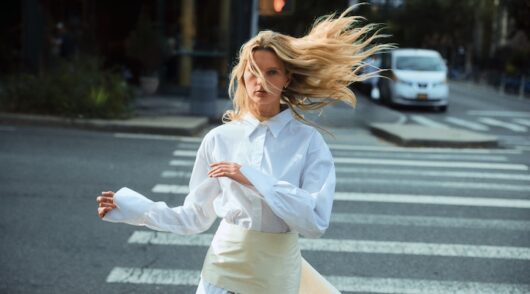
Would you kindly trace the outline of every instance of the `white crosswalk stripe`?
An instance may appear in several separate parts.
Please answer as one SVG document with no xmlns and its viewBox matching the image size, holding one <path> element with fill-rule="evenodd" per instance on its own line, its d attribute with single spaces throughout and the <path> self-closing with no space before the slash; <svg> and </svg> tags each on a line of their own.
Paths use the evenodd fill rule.
<svg viewBox="0 0 530 294">
<path fill-rule="evenodd" d="M 477 119 L 482 123 L 493 126 L 498 127 L 505 128 L 515 132 L 527 132 L 528 128 L 527 127 L 516 124 L 503 121 L 500 120 L 487 117 L 481 117 Z"/>
<path fill-rule="evenodd" d="M 513 117 L 530 117 L 530 112 L 518 111 L 513 111 L 493 110 L 471 110 L 466 112 L 468 115 L 481 116 L 485 116 L 504 117 L 508 117 L 512 118 Z"/>
<path fill-rule="evenodd" d="M 530 221 L 503 220 L 491 219 L 465 218 L 444 217 L 422 216 L 393 215 L 377 214 L 354 213 L 333 213 L 331 217 L 331 223 L 359 224 L 376 225 L 399 226 L 431 227 L 448 228 L 490 229 L 498 230 L 530 231 Z"/>
<path fill-rule="evenodd" d="M 428 195 L 389 194 L 383 193 L 367 193 L 345 192 L 336 192 L 334 200 L 351 201 L 374 202 L 397 203 L 424 204 L 437 205 L 475 206 L 486 207 L 500 207 L 523 208 L 530 208 L 530 200 L 518 199 L 489 198 L 454 196 Z M 157 184 L 152 189 L 153 193 L 188 194 L 190 189 L 185 185 L 175 185 Z"/>
<path fill-rule="evenodd" d="M 460 168 L 494 169 L 507 170 L 528 170 L 528 166 L 521 164 L 490 163 L 478 162 L 450 161 L 438 161 L 416 160 L 383 159 L 373 158 L 340 157 L 334 157 L 335 164 L 351 164 L 374 165 L 409 166 L 424 167 Z M 179 152 L 175 151 L 174 154 L 176 156 L 195 157 L 196 153 L 191 151 L 181 151 Z M 176 161 L 171 161 L 169 165 L 192 166 L 194 162 L 192 160 L 184 161 L 180 160 L 177 165 Z"/>
<path fill-rule="evenodd" d="M 520 154 L 520 151 L 512 149 L 494 149 L 460 148 L 447 148 L 425 147 L 406 147 L 384 146 L 371 146 L 336 144 L 328 144 L 331 150 L 342 151 L 370 151 L 374 152 L 376 151 L 380 152 L 407 153 L 413 154 L 418 153 L 430 153 L 434 154 L 438 153 L 459 154 L 465 154 L 469 153 L 476 154 Z"/>
<path fill-rule="evenodd" d="M 480 179 L 491 179 L 517 181 L 530 181 L 530 175 L 526 174 L 502 173 L 475 172 L 457 171 L 421 170 L 405 169 L 393 170 L 395 169 L 373 168 L 352 167 L 346 166 L 336 166 L 337 179 L 349 179 L 353 176 L 366 175 L 382 175 L 405 176 L 414 176 L 415 178 L 428 177 L 442 178 L 447 177 L 451 178 Z M 191 173 L 190 171 L 177 171 L 167 170 L 162 172 L 161 177 L 164 178 L 179 178 L 189 180 Z"/>
<path fill-rule="evenodd" d="M 393 180 L 385 178 L 378 179 L 370 178 L 356 178 L 353 177 L 349 178 L 337 178 L 337 184 L 358 186 L 362 184 L 368 185 L 389 186 L 396 187 L 397 185 L 415 187 L 427 187 L 451 189 L 478 190 L 494 190 L 501 191 L 524 192 L 530 192 L 530 185 L 518 185 L 494 183 L 471 182 L 439 181 L 406 180 Z"/>
<path fill-rule="evenodd" d="M 415 122 L 421 125 L 434 128 L 449 128 L 448 126 L 444 124 L 428 118 L 424 116 L 416 115 L 411 115 L 410 118 Z"/>
<path fill-rule="evenodd" d="M 149 134 L 145 134 L 123 133 L 116 133 L 115 132 L 114 137 L 118 138 L 131 139 L 155 140 L 166 140 L 173 141 L 186 142 L 199 143 L 203 140 L 201 138 L 182 136 L 161 135 Z"/>
<path fill-rule="evenodd" d="M 395 194 L 385 193 L 368 193 L 346 192 L 336 192 L 334 200 L 349 201 L 374 202 L 387 203 L 402 203 L 417 204 L 440 205 L 460 206 L 483 207 L 500 207 L 511 208 L 530 209 L 530 200 L 518 199 L 489 198 L 454 196 L 428 195 Z"/>
<path fill-rule="evenodd" d="M 307 239 L 301 238 L 299 244 L 302 251 L 320 251 L 354 253 L 387 254 L 421 255 L 430 256 L 461 257 L 476 258 L 501 259 L 526 260 L 530 260 L 530 248 L 502 246 L 466 245 L 458 244 L 445 244 L 413 242 L 401 242 L 357 240 L 321 239 Z M 183 236 L 164 232 L 142 231 L 135 231 L 128 240 L 129 243 L 136 244 L 170 245 L 189 246 L 199 246 L 208 247 L 213 237 L 213 234 L 204 234 L 189 236 Z"/>
<path fill-rule="evenodd" d="M 520 119 L 513 119 L 512 121 L 517 124 L 523 125 L 529 127 L 530 127 L 530 119 L 522 119 L 518 118 Z"/>
<path fill-rule="evenodd" d="M 473 130 L 478 131 L 488 131 L 491 129 L 487 126 L 479 123 L 469 121 L 454 117 L 446 117 L 445 120 L 450 123 Z"/>
<path fill-rule="evenodd" d="M 509 170 L 528 170 L 528 166 L 521 164 L 512 164 L 490 163 L 477 162 L 445 161 L 429 161 L 407 160 L 384 159 L 364 158 L 355 158 L 339 157 L 335 159 L 335 163 L 342 164 L 354 164 L 377 165 L 405 166 L 428 167 L 458 168 L 494 169 Z"/>
<path fill-rule="evenodd" d="M 383 168 L 369 168 L 345 166 L 336 166 L 337 177 L 341 177 L 341 173 L 347 173 L 351 175 L 357 175 L 370 174 L 396 176 L 413 176 L 414 178 L 429 177 L 443 178 L 446 177 L 452 177 L 470 179 L 495 179 L 500 180 L 523 181 L 530 181 L 530 175 L 526 174 L 502 173 L 481 172 L 471 171 L 456 171 L 434 170 L 399 169 L 399 170 Z"/>
</svg>

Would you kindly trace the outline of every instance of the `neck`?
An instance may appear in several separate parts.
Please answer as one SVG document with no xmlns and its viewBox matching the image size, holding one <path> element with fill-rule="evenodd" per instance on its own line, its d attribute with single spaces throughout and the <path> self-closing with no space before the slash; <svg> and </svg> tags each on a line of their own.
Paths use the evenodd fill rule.
<svg viewBox="0 0 530 294">
<path fill-rule="evenodd" d="M 256 117 L 259 121 L 263 121 L 267 120 L 276 115 L 280 112 L 280 107 L 279 103 L 274 105 L 265 105 L 261 106 L 251 105 L 250 109 L 249 109 L 251 114 Z"/>
</svg>

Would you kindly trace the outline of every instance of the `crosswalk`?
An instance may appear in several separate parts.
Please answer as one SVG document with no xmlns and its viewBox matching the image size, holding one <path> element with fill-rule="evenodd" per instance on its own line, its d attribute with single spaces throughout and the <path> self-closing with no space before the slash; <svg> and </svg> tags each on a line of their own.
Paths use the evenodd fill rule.
<svg viewBox="0 0 530 294">
<path fill-rule="evenodd" d="M 506 146 L 516 147 L 521 150 L 530 151 L 530 112 L 516 111 L 485 111 L 471 110 L 466 113 L 465 118 L 461 117 L 447 116 L 436 116 L 414 115 L 408 116 L 408 123 L 433 128 L 440 128 L 442 129 L 453 128 L 482 133 L 494 134 L 499 138 L 501 143 Z"/>
<path fill-rule="evenodd" d="M 508 117 L 504 115 L 500 117 L 486 116 L 475 116 L 471 115 L 466 118 L 447 116 L 432 118 L 434 117 L 428 117 L 424 115 L 410 115 L 409 119 L 412 123 L 434 128 L 459 128 L 481 132 L 489 132 L 493 129 L 505 130 L 517 133 L 528 133 L 530 126 L 530 118 L 514 117 Z M 468 112 L 473 113 L 477 112 Z"/>
<path fill-rule="evenodd" d="M 527 165 L 512 162 L 512 158 L 524 152 L 516 149 L 479 149 L 403 148 L 388 146 L 360 146 L 340 144 L 330 144 L 336 165 L 337 177 L 337 189 L 330 228 L 321 239 L 300 239 L 302 254 L 333 284 L 344 293 L 530 293 L 530 196 L 530 173 Z M 189 269 L 178 265 L 172 267 L 116 265 L 108 272 L 106 283 L 139 285 L 147 290 L 154 285 L 169 287 L 179 286 L 183 293 L 194 293 L 199 277 L 200 263 Z M 173 151 L 166 167 L 161 171 L 158 183 L 154 183 L 151 190 L 153 199 L 177 198 L 180 203 L 189 190 L 187 186 L 199 141 L 190 139 L 176 139 L 178 148 Z M 137 228 L 124 242 L 124 246 L 148 246 L 154 250 L 180 249 L 204 251 L 209 245 L 213 236 L 209 232 L 197 235 L 183 236 Z"/>
</svg>

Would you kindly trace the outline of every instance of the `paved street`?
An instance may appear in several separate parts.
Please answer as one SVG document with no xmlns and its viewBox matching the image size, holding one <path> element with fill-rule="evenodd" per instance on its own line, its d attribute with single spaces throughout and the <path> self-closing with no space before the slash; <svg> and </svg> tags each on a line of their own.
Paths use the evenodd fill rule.
<svg viewBox="0 0 530 294">
<path fill-rule="evenodd" d="M 409 124 L 424 124 L 427 120 L 455 127 L 452 117 L 486 126 L 488 130 L 480 131 L 503 136 L 503 149 L 482 149 L 399 148 L 372 136 L 340 105 L 327 111 L 321 119 L 332 125 L 337 121 L 351 121 L 351 128 L 332 129 L 336 137 L 326 136 L 336 161 L 338 185 L 331 226 L 321 240 L 301 239 L 302 255 L 344 293 L 530 293 L 530 185 L 528 132 L 486 123 L 488 118 L 523 126 L 530 117 L 528 102 L 516 100 L 491 103 L 484 97 L 454 92 L 455 97 L 469 95 L 462 102 L 453 97 L 448 113 L 443 114 L 412 109 L 390 109 L 360 98 L 357 113 L 360 117 Z M 185 237 L 151 231 L 145 228 L 102 222 L 97 218 L 95 197 L 99 192 L 127 186 L 157 201 L 165 201 L 174 206 L 182 203 L 187 190 L 189 175 L 200 138 L 151 135 L 95 132 L 70 129 L 1 125 L 0 130 L 0 231 L 2 238 L 0 249 L 0 293 L 194 293 L 200 268 L 215 226 L 204 234 Z"/>
</svg>

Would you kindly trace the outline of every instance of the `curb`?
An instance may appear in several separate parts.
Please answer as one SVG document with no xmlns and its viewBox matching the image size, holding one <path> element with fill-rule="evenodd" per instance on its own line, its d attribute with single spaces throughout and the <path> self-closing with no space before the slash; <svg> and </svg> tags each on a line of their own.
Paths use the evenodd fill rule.
<svg viewBox="0 0 530 294">
<path fill-rule="evenodd" d="M 137 117 L 129 119 L 119 120 L 89 119 L 66 118 L 51 116 L 4 113 L 0 113 L 0 124 L 16 124 L 21 125 L 44 126 L 75 128 L 93 130 L 113 132 L 144 133 L 171 135 L 180 135 L 191 136 L 199 134 L 202 130 L 208 126 L 208 118 L 203 117 L 183 116 L 144 117 Z"/>
<path fill-rule="evenodd" d="M 460 130 L 449 128 L 432 128 L 413 125 L 375 124 L 369 124 L 369 128 L 372 134 L 401 146 L 410 147 L 442 147 L 465 148 L 498 148 L 499 146 L 497 137 L 488 135 L 484 135 L 469 131 Z"/>
</svg>

